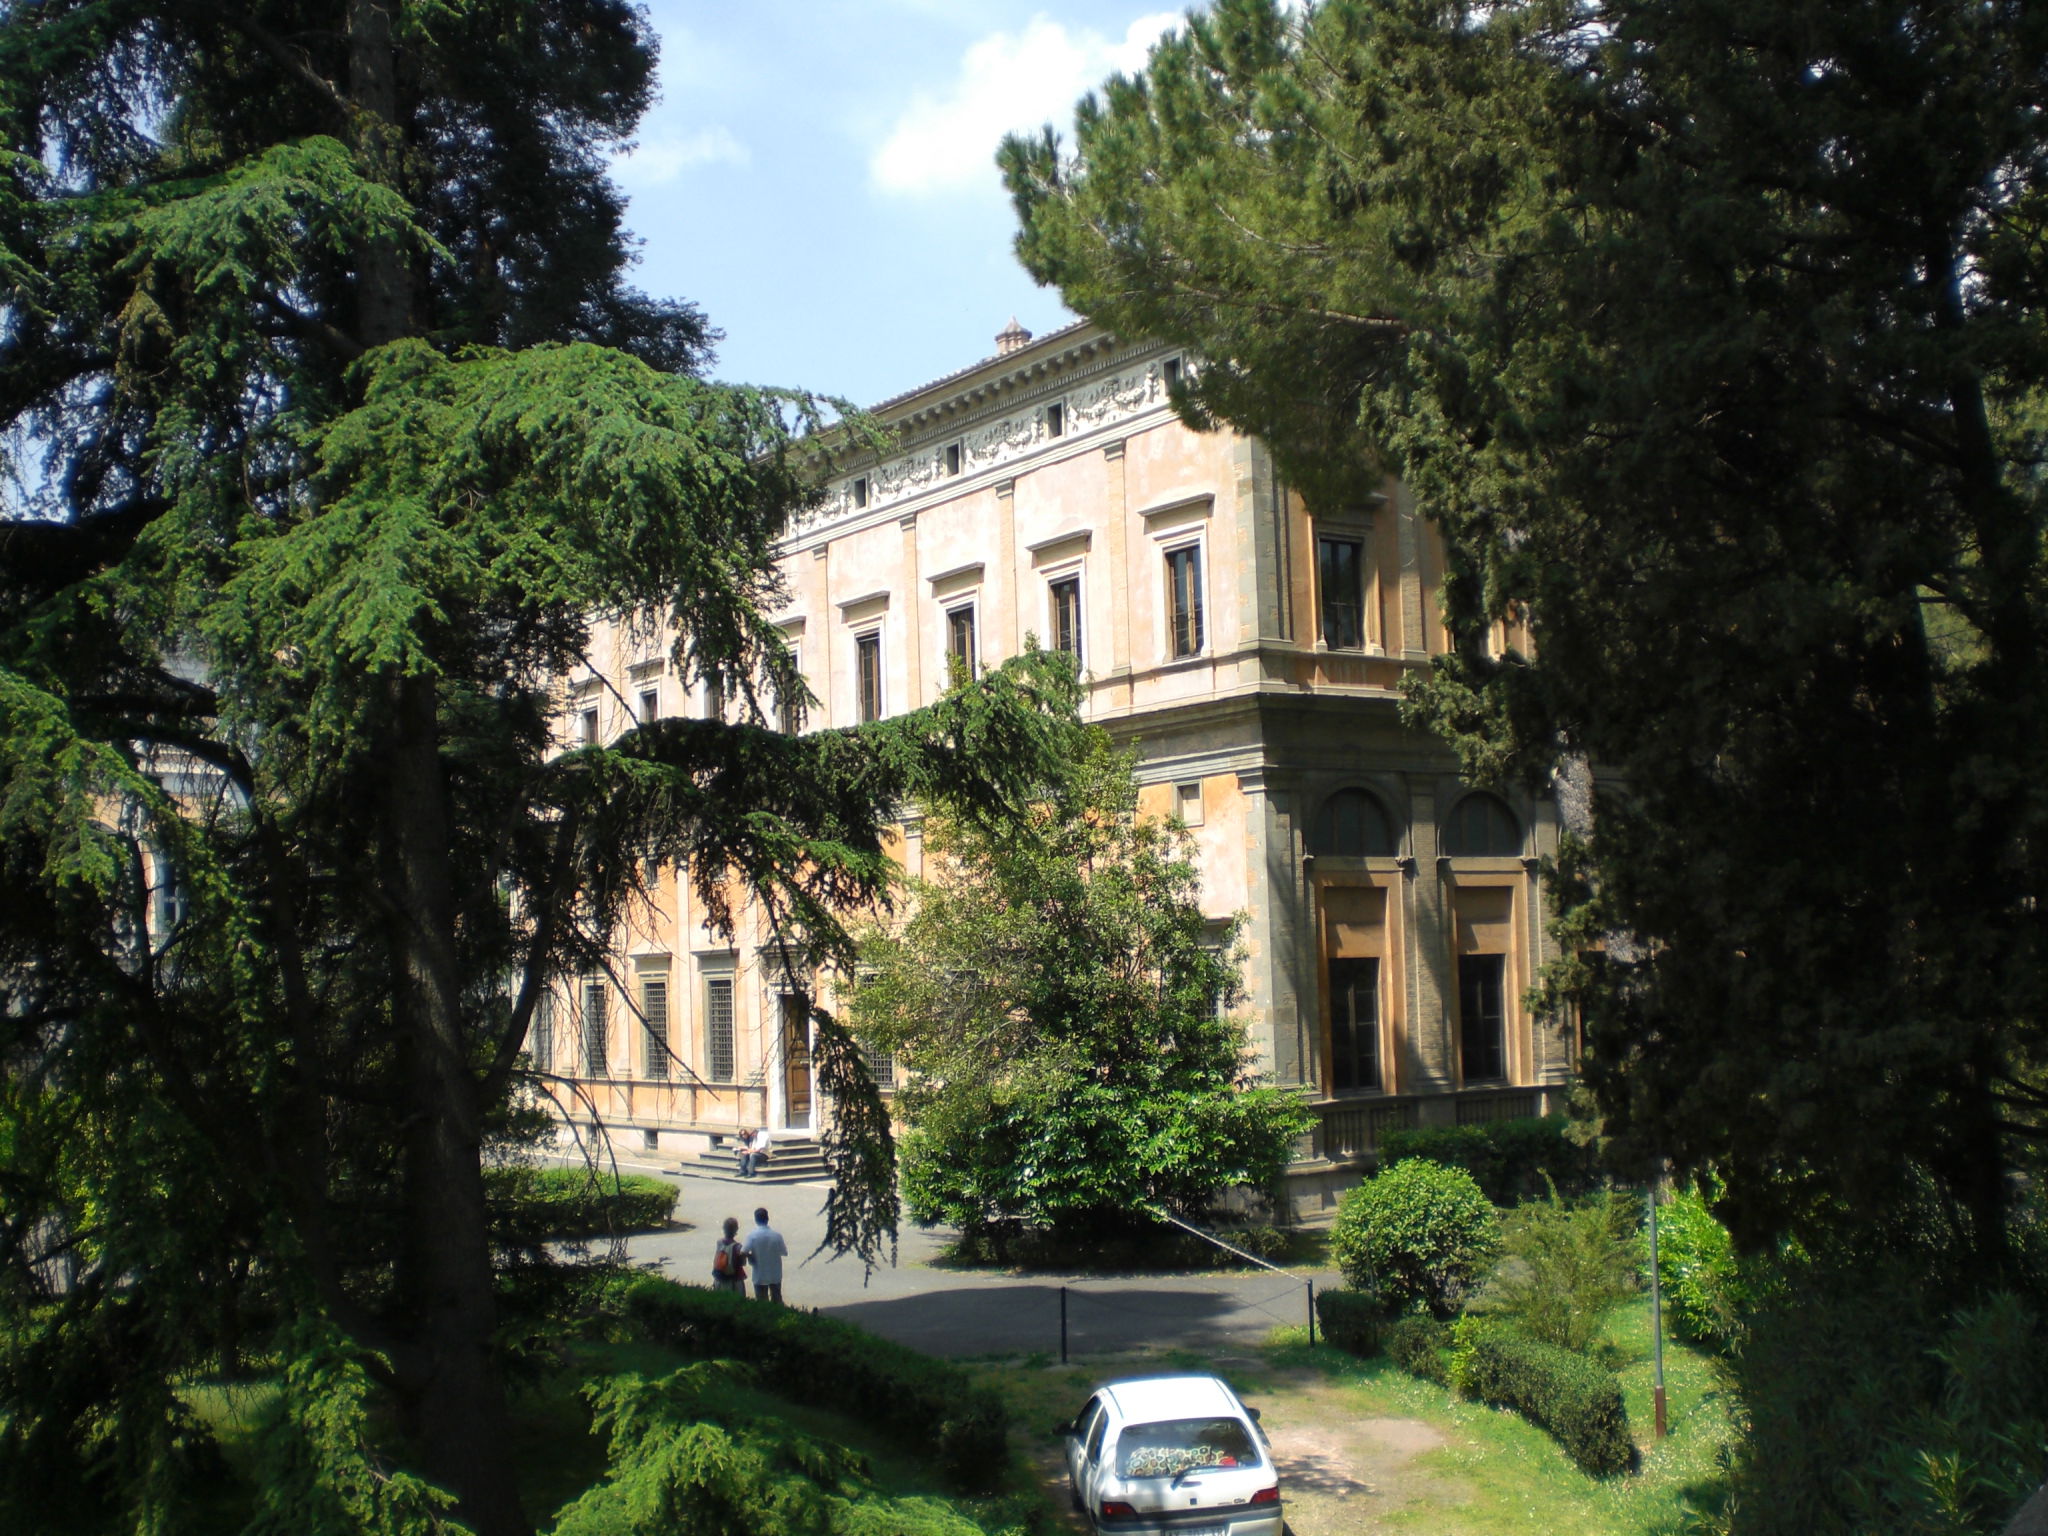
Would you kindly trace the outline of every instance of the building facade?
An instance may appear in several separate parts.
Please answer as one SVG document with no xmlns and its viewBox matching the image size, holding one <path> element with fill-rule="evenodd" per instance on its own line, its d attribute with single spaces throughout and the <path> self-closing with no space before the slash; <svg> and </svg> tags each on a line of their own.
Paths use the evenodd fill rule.
<svg viewBox="0 0 2048 1536">
<path fill-rule="evenodd" d="M 954 666 L 987 667 L 1037 642 L 1076 654 L 1086 683 L 1085 716 L 1138 748 L 1144 809 L 1183 817 L 1196 839 L 1208 913 L 1245 916 L 1244 1010 L 1264 1073 L 1314 1104 L 1319 1126 L 1296 1160 L 1296 1197 L 1314 1206 L 1351 1181 L 1387 1126 L 1503 1118 L 1559 1106 L 1575 1043 L 1521 1005 L 1546 952 L 1536 860 L 1556 845 L 1556 807 L 1546 798 L 1500 797 L 1463 786 L 1444 746 L 1398 721 L 1400 679 L 1449 643 L 1436 609 L 1441 550 L 1396 483 L 1358 506 L 1310 509 L 1282 484 L 1257 441 L 1183 426 L 1167 399 L 1185 359 L 1175 350 L 1121 341 L 1085 321 L 1034 342 L 1012 323 L 994 357 L 875 408 L 897 440 L 888 458 L 843 472 L 821 509 L 788 534 L 780 558 L 790 600 L 781 620 L 816 700 L 807 727 L 839 727 L 923 706 L 945 690 Z M 687 1151 L 746 1126 L 804 1138 L 820 1123 L 804 1024 L 757 913 L 730 939 L 710 929 L 673 869 L 630 925 L 609 975 L 575 979 L 535 1021 L 533 1060 L 574 1088 L 562 1101 L 655 1149 Z M 684 688 L 665 658 L 666 640 L 613 626 L 598 634 L 592 673 L 567 680 L 565 741 L 606 739 L 643 717 L 716 712 L 718 702 Z M 913 875 L 922 867 L 914 818 L 891 849 Z"/>
</svg>

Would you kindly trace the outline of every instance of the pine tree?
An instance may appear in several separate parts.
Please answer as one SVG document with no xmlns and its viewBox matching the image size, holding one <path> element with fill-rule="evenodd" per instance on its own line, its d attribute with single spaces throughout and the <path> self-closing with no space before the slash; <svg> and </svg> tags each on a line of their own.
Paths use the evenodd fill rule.
<svg viewBox="0 0 2048 1536">
<path fill-rule="evenodd" d="M 1456 739 L 1475 778 L 1597 763 L 1598 788 L 1557 873 L 1570 961 L 1553 975 L 1553 997 L 1584 1009 L 1587 1075 L 1623 1149 L 1723 1171 L 1729 1215 L 1749 1243 L 1822 1224 L 1885 1243 L 1925 1190 L 1955 1273 L 2010 1274 L 2012 1174 L 2048 1139 L 2048 859 L 2044 423 L 2048 359 L 2040 240 L 2048 224 L 2048 136 L 2038 108 L 2048 32 L 2030 7 L 1918 0 L 1538 0 L 1493 7 L 1434 0 L 1338 0 L 1293 12 L 1264 0 L 1224 0 L 1080 108 L 1071 154 L 1052 133 L 1003 148 L 1026 264 L 1092 319 L 1195 348 L 1209 360 L 1179 399 L 1190 420 L 1224 419 L 1268 438 L 1313 508 L 1355 499 L 1388 469 L 1403 475 L 1449 544 L 1444 604 L 1459 646 L 1412 695 L 1413 713 Z M 1534 654 L 1493 654 L 1488 632 L 1511 613 L 1533 624 Z"/>
<path fill-rule="evenodd" d="M 362 1403 L 371 1383 L 390 1393 L 422 1471 L 480 1536 L 528 1530 L 512 1472 L 480 1154 L 515 1090 L 529 1020 L 551 977 L 597 964 L 649 858 L 685 868 L 708 901 L 749 891 L 814 955 L 845 954 L 838 906 L 885 894 L 882 821 L 906 794 L 993 809 L 1038 760 L 1072 683 L 1042 663 L 1016 665 L 928 713 L 854 732 L 786 735 L 763 724 L 804 692 L 776 628 L 772 549 L 818 476 L 806 397 L 707 384 L 695 374 L 713 337 L 698 311 L 631 291 L 619 199 L 601 169 L 650 98 L 654 52 L 642 12 L 612 0 L 40 0 L 0 11 L 0 255 L 7 291 L 0 382 L 18 502 L 0 528 L 0 1215 L 0 1504 L 26 1519 L 91 1480 L 141 1529 L 170 1524 L 205 1444 L 175 1384 L 249 1351 L 283 1351 L 288 1407 L 267 1529 L 426 1528 L 446 1501 L 385 1469 Z M 737 701 L 735 722 L 664 720 L 565 754 L 552 737 L 555 680 L 583 661 L 592 615 L 623 615 L 673 637 L 677 668 Z M 833 1239 L 873 1261 L 894 1230 L 886 1120 L 845 1033 L 821 1014 L 821 1079 L 838 1092 Z"/>
</svg>

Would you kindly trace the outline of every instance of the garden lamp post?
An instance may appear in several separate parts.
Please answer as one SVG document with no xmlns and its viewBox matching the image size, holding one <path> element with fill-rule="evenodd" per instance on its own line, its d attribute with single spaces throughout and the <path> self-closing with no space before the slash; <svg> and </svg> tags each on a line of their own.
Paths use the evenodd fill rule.
<svg viewBox="0 0 2048 1536">
<path fill-rule="evenodd" d="M 1653 1346 L 1653 1381 L 1654 1435 L 1659 1441 L 1667 1435 L 1667 1403 L 1664 1377 L 1661 1308 L 1661 1280 L 1658 1246 L 1658 1207 L 1662 1181 L 1662 1168 L 1653 1175 L 1649 1191 L 1649 1259 Z"/>
</svg>

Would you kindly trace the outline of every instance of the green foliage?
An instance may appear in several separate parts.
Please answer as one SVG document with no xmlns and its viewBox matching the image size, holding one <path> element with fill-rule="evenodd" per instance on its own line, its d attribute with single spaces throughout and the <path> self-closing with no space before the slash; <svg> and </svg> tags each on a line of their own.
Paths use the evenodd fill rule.
<svg viewBox="0 0 2048 1536">
<path fill-rule="evenodd" d="M 1355 1355 L 1369 1357 L 1380 1352 L 1383 1333 L 1390 1325 L 1383 1308 L 1375 1297 L 1355 1291 L 1341 1290 L 1322 1290 L 1316 1296 L 1317 1317 L 1327 1343 Z"/>
<path fill-rule="evenodd" d="M 1463 1395 L 1519 1413 L 1551 1434 L 1580 1468 L 1592 1476 L 1608 1476 L 1632 1469 L 1637 1460 L 1619 1384 L 1611 1373 L 1582 1354 L 1526 1336 L 1491 1320 L 1469 1317 L 1457 1322 L 1450 1369 L 1451 1385 Z"/>
<path fill-rule="evenodd" d="M 1917 0 L 1444 4 L 1431 0 L 1221 0 L 1078 109 L 1070 150 L 1051 133 L 1003 146 L 1024 263 L 1094 321 L 1199 352 L 1175 399 L 1189 421 L 1222 420 L 1262 436 L 1312 508 L 1354 505 L 1396 473 L 1445 537 L 1443 611 L 1455 645 L 1411 691 L 1409 717 L 1449 736 L 1473 778 L 1538 780 L 1558 767 L 1566 833 L 1549 885 L 1561 908 L 1549 1001 L 1578 1007 L 1589 1078 L 1619 1156 L 1722 1171 L 1737 1240 L 1757 1249 L 1820 1222 L 1882 1234 L 1888 1210 L 1924 1176 L 1946 1190 L 1949 1237 L 1993 1277 L 2006 1265 L 2014 1148 L 2048 1128 L 2048 948 L 2039 919 L 2048 811 L 2048 483 L 2048 299 L 2034 254 L 2048 228 L 2048 121 L 2028 109 L 2048 48 L 2025 6 Z M 1502 655 L 1487 637 L 1505 617 L 1527 618 L 1534 645 Z"/>
<path fill-rule="evenodd" d="M 1541 1194 L 1552 1185 L 1566 1195 L 1585 1193 L 1598 1186 L 1600 1174 L 1593 1149 L 1573 1142 L 1566 1132 L 1571 1122 L 1566 1116 L 1550 1115 L 1464 1125 L 1421 1126 L 1386 1130 L 1379 1139 L 1378 1154 L 1382 1167 L 1415 1157 L 1463 1168 L 1470 1173 L 1491 1202 L 1504 1207 Z"/>
<path fill-rule="evenodd" d="M 660 1229 L 669 1223 L 682 1190 L 675 1183 L 648 1175 L 603 1173 L 587 1167 L 533 1168 L 515 1166 L 491 1170 L 486 1182 L 498 1240 L 530 1246 L 556 1240 Z"/>
<path fill-rule="evenodd" d="M 1007 1413 L 1001 1400 L 957 1368 L 838 1321 L 665 1281 L 644 1278 L 628 1286 L 619 1302 L 628 1320 L 644 1337 L 708 1359 L 738 1361 L 757 1371 L 766 1385 L 785 1394 L 861 1417 L 928 1459 L 935 1472 L 963 1490 L 980 1491 L 992 1486 L 1006 1463 Z"/>
<path fill-rule="evenodd" d="M 372 1440 L 369 1404 L 372 1391 L 364 1360 L 336 1330 L 316 1324 L 300 1324 L 288 1335 L 280 1409 L 262 1434 L 260 1446 L 266 1472 L 258 1487 L 259 1508 L 246 1536 L 466 1536 L 466 1528 L 452 1519 L 453 1496 L 391 1465 Z"/>
<path fill-rule="evenodd" d="M 1682 1337 L 1725 1349 L 1740 1342 L 1753 1301 L 1750 1284 L 1726 1227 L 1714 1215 L 1706 1196 L 1696 1189 L 1677 1190 L 1659 1210 L 1658 1261 L 1662 1303 L 1671 1327 Z M 1647 1230 L 1642 1239 L 1642 1262 L 1647 1266 Z"/>
<path fill-rule="evenodd" d="M 957 1225 L 973 1239 L 1003 1246 L 1024 1227 L 1048 1227 L 1069 1243 L 1128 1227 L 1134 1211 L 1153 1204 L 1197 1214 L 1229 1186 L 1273 1187 L 1308 1120 L 1293 1094 L 1256 1085 L 1244 1023 L 1227 1012 L 1238 991 L 1232 924 L 1219 935 L 1200 907 L 1197 874 L 1184 828 L 1138 817 L 1131 758 L 1093 731 L 1077 735 L 1061 768 L 1044 780 L 1023 820 L 990 828 L 935 814 L 925 824 L 928 877 L 913 888 L 914 910 L 900 931 L 874 931 L 862 947 L 863 976 L 849 1012 L 857 1034 L 896 1053 L 907 1074 L 895 1103 L 910 1127 L 903 1138 L 904 1194 L 916 1221 Z"/>
<path fill-rule="evenodd" d="M 1031 657 L 974 681 L 928 712 L 857 730 L 787 735 L 769 721 L 808 698 L 780 628 L 776 550 L 831 462 L 811 430 L 834 408 L 800 395 L 706 382 L 703 316 L 628 288 L 621 197 L 602 172 L 650 99 L 654 54 L 644 15 L 619 0 L 254 0 L 226 7 L 119 0 L 9 5 L 0 32 L 0 427 L 30 453 L 0 525 L 0 1134 L 9 1174 L 1 1291 L 0 1460 L 31 1447 L 95 1471 L 110 1503 L 152 1523 L 180 1462 L 171 1383 L 271 1348 L 280 1318 L 324 1316 L 380 1361 L 423 1465 L 482 1536 L 520 1536 L 531 1524 L 512 1492 L 496 1263 L 537 1268 L 542 1254 L 493 1228 L 481 1152 L 516 1118 L 526 1031 L 548 986 L 601 967 L 652 858 L 687 871 L 715 929 L 751 898 L 779 933 L 809 940 L 797 969 L 853 958 L 839 912 L 888 897 L 884 829 L 910 797 L 985 821 L 1037 781 L 1073 713 L 1072 672 Z M 681 676 L 722 686 L 730 719 L 653 721 L 584 751 L 559 750 L 560 679 L 586 663 L 599 617 L 657 635 Z M 886 1111 L 845 1028 L 816 1011 L 818 1087 L 832 1098 L 830 1244 L 874 1263 L 891 1252 L 898 1206 Z M 308 1456 L 345 1456 L 344 1440 L 307 1431 Z"/>
<path fill-rule="evenodd" d="M 1508 1215 L 1503 1224 L 1505 1259 L 1487 1294 L 1492 1307 L 1527 1337 L 1583 1355 L 1597 1339 L 1614 1304 L 1634 1292 L 1637 1271 L 1636 1200 L 1611 1192 L 1605 1192 L 1580 1204 L 1569 1204 L 1553 1192 L 1548 1200 L 1527 1202 Z"/>
<path fill-rule="evenodd" d="M 1719 1519 L 1737 1536 L 1858 1536 L 1871 1531 L 1948 1536 L 1998 1531 L 2038 1484 L 2048 1449 L 2048 1312 L 2038 1290 L 1999 1290 L 1959 1304 L 1962 1276 L 1923 1254 L 1829 1252 L 1818 1257 L 1752 1263 L 1750 1275 L 1766 1292 L 1726 1368 L 1746 1419 Z"/>
<path fill-rule="evenodd" d="M 779 1422 L 734 1410 L 732 1385 L 750 1375 L 746 1368 L 709 1360 L 652 1381 L 631 1372 L 591 1383 L 586 1389 L 596 1431 L 609 1439 L 607 1478 L 558 1514 L 555 1536 L 629 1536 L 654 1531 L 710 1536 L 739 1532 L 770 1536 L 982 1536 L 983 1527 L 937 1498 L 891 1498 L 876 1490 L 860 1457 L 839 1447 L 796 1433 Z"/>
<path fill-rule="evenodd" d="M 1332 1232 L 1332 1254 L 1350 1285 L 1375 1294 L 1385 1311 L 1398 1313 L 1420 1305 L 1439 1318 L 1455 1315 L 1465 1298 L 1488 1276 L 1501 1248 L 1500 1220 L 1468 1172 L 1413 1158 L 1377 1174 L 1343 1196 Z"/>
<path fill-rule="evenodd" d="M 1388 1321 L 1380 1333 L 1386 1355 L 1401 1370 L 1422 1379 L 1446 1386 L 1450 1380 L 1451 1325 L 1434 1318 L 1419 1314 L 1412 1314 Z"/>
</svg>

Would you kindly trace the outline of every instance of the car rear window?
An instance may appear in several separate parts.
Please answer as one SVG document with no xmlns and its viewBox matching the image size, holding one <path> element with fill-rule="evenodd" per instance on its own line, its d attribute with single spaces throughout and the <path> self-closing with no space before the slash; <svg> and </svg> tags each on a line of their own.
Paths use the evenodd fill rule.
<svg viewBox="0 0 2048 1536">
<path fill-rule="evenodd" d="M 1242 1420 L 1221 1416 L 1137 1424 L 1123 1428 L 1117 1443 L 1117 1468 L 1119 1475 L 1132 1478 L 1169 1477 L 1192 1470 L 1259 1465 L 1259 1455 Z"/>
</svg>

